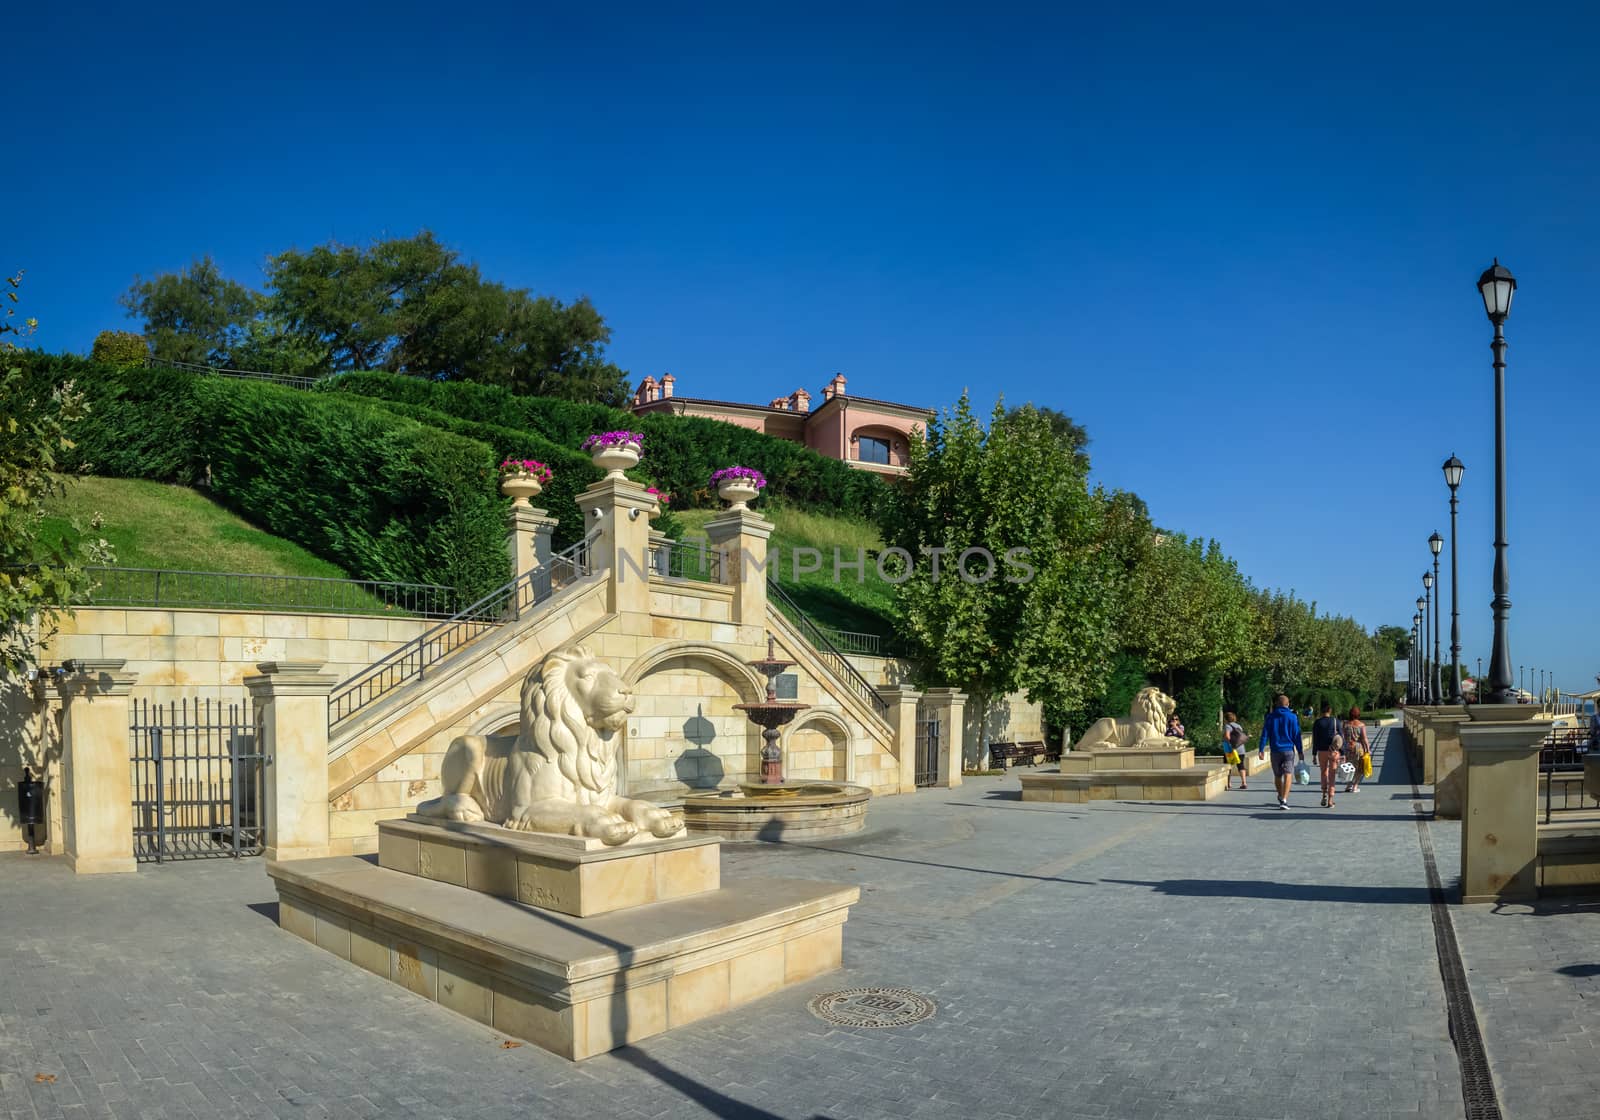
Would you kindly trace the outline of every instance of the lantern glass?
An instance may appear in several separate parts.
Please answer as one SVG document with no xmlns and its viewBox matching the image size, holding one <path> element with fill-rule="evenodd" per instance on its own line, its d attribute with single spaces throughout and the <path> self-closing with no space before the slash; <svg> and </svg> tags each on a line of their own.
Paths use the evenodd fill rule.
<svg viewBox="0 0 1600 1120">
<path fill-rule="evenodd" d="M 1478 286 L 1484 302 L 1486 313 L 1491 321 L 1498 323 L 1508 316 L 1516 284 L 1514 277 L 1504 266 L 1500 266 L 1496 257 L 1495 263 L 1480 276 Z"/>
<path fill-rule="evenodd" d="M 1430 589 L 1433 585 L 1433 577 L 1431 572 L 1424 573 L 1423 580 L 1423 584 L 1425 588 Z"/>
<path fill-rule="evenodd" d="M 1453 454 L 1443 465 L 1443 470 L 1448 487 L 1453 491 L 1459 486 L 1464 472 L 1464 464 Z"/>
<path fill-rule="evenodd" d="M 1443 544 L 1443 537 L 1436 531 L 1429 538 L 1429 546 L 1432 553 L 1436 556 L 1440 555 Z"/>
</svg>

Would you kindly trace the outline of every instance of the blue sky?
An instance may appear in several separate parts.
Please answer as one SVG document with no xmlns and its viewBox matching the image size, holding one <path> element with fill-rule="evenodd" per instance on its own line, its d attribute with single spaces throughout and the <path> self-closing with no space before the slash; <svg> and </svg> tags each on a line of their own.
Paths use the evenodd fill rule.
<svg viewBox="0 0 1600 1120">
<path fill-rule="evenodd" d="M 114 7 L 35 10 L 9 53 L 3 269 L 27 268 L 26 303 L 47 349 L 86 349 L 98 329 L 125 325 L 116 300 L 132 280 L 211 253 L 231 276 L 255 285 L 268 252 L 431 229 L 497 279 L 563 298 L 590 295 L 614 327 L 612 357 L 636 375 L 673 371 L 683 394 L 762 401 L 843 371 L 856 394 L 943 406 L 968 387 L 982 406 L 998 393 L 1063 409 L 1089 428 L 1097 480 L 1142 494 L 1163 526 L 1219 538 L 1258 585 L 1283 587 L 1369 624 L 1408 622 L 1434 528 L 1449 529 L 1440 463 L 1454 451 L 1466 462 L 1461 525 L 1463 660 L 1488 655 L 1493 491 L 1490 331 L 1472 282 L 1496 254 L 1522 282 L 1508 329 L 1513 659 L 1585 688 L 1599 669 L 1596 326 L 1600 326 L 1600 68 L 1592 64 L 1600 19 L 1586 5 L 1048 5 L 388 5 Z"/>
</svg>

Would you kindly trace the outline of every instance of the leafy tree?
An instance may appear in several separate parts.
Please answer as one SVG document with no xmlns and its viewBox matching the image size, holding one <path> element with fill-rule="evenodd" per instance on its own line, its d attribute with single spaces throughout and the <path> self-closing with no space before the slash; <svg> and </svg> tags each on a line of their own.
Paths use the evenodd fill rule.
<svg viewBox="0 0 1600 1120">
<path fill-rule="evenodd" d="M 1113 655 L 1117 573 L 1109 555 L 1101 546 L 1103 502 L 1089 492 L 1084 464 L 1065 450 L 1045 419 L 1032 409 L 1009 415 L 998 405 L 985 432 L 964 394 L 953 413 L 933 420 L 912 442 L 908 474 L 896 491 L 887 527 L 888 542 L 913 557 L 916 565 L 896 599 L 902 630 L 929 676 L 967 689 L 980 709 L 990 699 L 1020 688 L 1055 721 L 1103 688 L 1107 663 Z M 966 550 L 980 548 L 995 559 L 991 576 L 987 559 Z"/>
<path fill-rule="evenodd" d="M 40 533 L 46 499 L 59 490 L 61 482 L 55 471 L 59 456 L 73 446 L 66 432 L 85 412 L 83 395 L 69 383 L 51 388 L 27 377 L 15 361 L 19 354 L 14 340 L 32 334 L 37 321 L 13 322 L 22 275 L 7 278 L 7 305 L 0 321 L 0 676 L 11 674 L 35 662 L 38 644 L 54 633 L 56 612 L 86 600 L 91 581 L 84 564 L 109 562 L 110 553 L 105 541 L 80 542 L 77 538 L 53 544 Z"/>
<path fill-rule="evenodd" d="M 228 365 L 259 308 L 260 296 L 244 286 L 222 276 L 214 261 L 208 255 L 192 262 L 182 272 L 161 274 L 150 280 L 136 279 L 121 301 L 130 317 L 142 319 L 153 356 L 159 361 Z"/>
<path fill-rule="evenodd" d="M 1014 408 L 1007 413 L 1008 421 L 1024 411 L 1031 411 L 1043 418 L 1057 438 L 1073 455 L 1085 457 L 1090 440 L 1086 429 L 1066 414 L 1056 409 L 1029 403 Z"/>
<path fill-rule="evenodd" d="M 91 352 L 92 359 L 113 366 L 126 367 L 143 365 L 149 356 L 149 347 L 143 336 L 132 332 L 107 330 L 99 333 L 94 341 Z"/>
</svg>

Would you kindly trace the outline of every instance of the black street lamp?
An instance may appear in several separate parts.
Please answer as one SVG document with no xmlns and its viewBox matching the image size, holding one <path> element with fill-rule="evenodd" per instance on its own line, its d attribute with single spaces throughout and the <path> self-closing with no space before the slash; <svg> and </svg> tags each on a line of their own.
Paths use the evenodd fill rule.
<svg viewBox="0 0 1600 1120">
<path fill-rule="evenodd" d="M 1428 613 L 1429 599 L 1426 594 L 1416 600 L 1420 619 L 1419 635 L 1421 640 L 1419 666 L 1421 673 L 1420 702 L 1424 704 L 1430 703 L 1427 684 L 1429 677 L 1429 667 L 1427 655 Z M 1424 580 L 1425 590 L 1430 580 L 1425 573 Z"/>
<path fill-rule="evenodd" d="M 1425 570 L 1423 574 L 1426 602 L 1423 635 L 1423 643 L 1425 655 L 1428 647 L 1430 624 L 1436 632 L 1437 624 L 1438 603 L 1432 592 L 1434 577 L 1430 571 Z M 1438 703 L 1435 681 L 1438 654 L 1436 648 L 1433 656 L 1428 660 L 1425 672 L 1425 690 L 1430 705 Z"/>
<path fill-rule="evenodd" d="M 1436 530 L 1430 537 L 1428 542 L 1433 558 L 1433 578 L 1440 591 L 1440 595 L 1436 598 L 1433 625 L 1433 638 L 1434 672 L 1430 682 L 1436 703 L 1444 703 L 1444 694 L 1441 677 L 1442 665 L 1440 658 L 1440 606 L 1442 602 L 1442 584 L 1439 579 L 1440 554 L 1443 546 L 1443 538 Z"/>
<path fill-rule="evenodd" d="M 1489 673 L 1489 702 L 1499 704 L 1512 703 L 1508 621 L 1510 607 L 1506 531 L 1505 345 L 1503 325 L 1508 315 L 1517 283 L 1511 273 L 1496 260 L 1477 281 L 1487 315 L 1494 327 L 1492 346 L 1495 377 L 1495 489 L 1496 495 L 1493 588 L 1492 604 L 1494 631 Z"/>
<path fill-rule="evenodd" d="M 1418 702 L 1421 675 L 1418 636 L 1420 628 L 1420 612 L 1414 612 L 1410 649 L 1411 666 L 1409 690 L 1412 702 Z"/>
<path fill-rule="evenodd" d="M 1458 705 L 1464 703 L 1460 666 L 1461 645 L 1460 640 L 1458 596 L 1459 584 L 1457 546 L 1457 520 L 1458 498 L 1457 493 L 1464 471 L 1464 464 L 1453 454 L 1442 467 L 1450 494 L 1451 535 L 1450 540 L 1452 582 L 1451 591 L 1451 630 L 1452 678 L 1451 703 Z"/>
</svg>

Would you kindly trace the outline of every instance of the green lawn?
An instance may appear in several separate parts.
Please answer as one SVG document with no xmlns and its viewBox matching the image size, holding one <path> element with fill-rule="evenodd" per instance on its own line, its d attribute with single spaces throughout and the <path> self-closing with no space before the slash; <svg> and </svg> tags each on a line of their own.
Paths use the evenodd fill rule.
<svg viewBox="0 0 1600 1120">
<path fill-rule="evenodd" d="M 398 608 L 363 590 L 340 584 L 308 584 L 286 579 L 235 580 L 204 576 L 172 576 L 169 572 L 240 573 L 264 577 L 313 577 L 348 580 L 346 571 L 291 542 L 265 532 L 195 490 L 155 482 L 87 476 L 68 479 L 65 492 L 50 502 L 42 533 L 49 540 L 69 539 L 79 533 L 105 538 L 115 550 L 117 569 L 162 569 L 160 584 L 154 576 L 125 572 L 105 573 L 94 602 L 199 607 L 283 608 L 351 613 L 394 614 Z M 425 609 L 447 611 L 448 601 L 427 602 Z M 410 599 L 401 614 L 423 604 Z M 91 526 L 97 514 L 102 523 L 97 530 Z"/>
<path fill-rule="evenodd" d="M 884 546 L 876 527 L 860 520 L 782 507 L 767 510 L 761 502 L 755 508 L 777 526 L 768 546 L 775 551 L 777 562 L 769 571 L 801 609 L 819 625 L 841 630 L 875 634 L 888 638 L 893 634 L 892 609 L 895 588 L 877 577 L 875 555 Z M 719 513 L 712 510 L 680 510 L 675 515 L 683 525 L 685 539 L 704 538 L 704 524 Z M 795 574 L 796 548 L 812 548 L 821 552 L 821 571 Z M 853 563 L 864 548 L 868 558 L 860 579 L 855 571 L 842 565 Z M 835 549 L 842 564 L 838 582 L 833 577 Z M 801 556 L 802 568 L 815 561 L 810 556 Z"/>
</svg>

